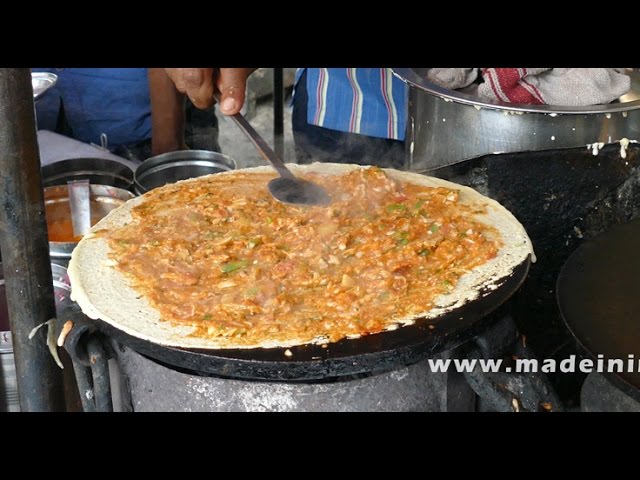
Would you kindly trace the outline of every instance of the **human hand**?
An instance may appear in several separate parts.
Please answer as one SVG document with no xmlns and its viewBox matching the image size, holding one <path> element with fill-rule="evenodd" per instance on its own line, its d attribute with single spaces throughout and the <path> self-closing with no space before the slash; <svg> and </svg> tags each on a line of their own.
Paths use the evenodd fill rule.
<svg viewBox="0 0 640 480">
<path fill-rule="evenodd" d="M 196 107 L 202 109 L 210 107 L 215 103 L 214 96 L 214 91 L 220 92 L 221 101 L 220 112 L 226 115 L 232 115 L 240 111 L 244 103 L 247 77 L 257 68 L 168 68 L 164 70 L 174 83 L 178 91 L 187 95 Z"/>
</svg>

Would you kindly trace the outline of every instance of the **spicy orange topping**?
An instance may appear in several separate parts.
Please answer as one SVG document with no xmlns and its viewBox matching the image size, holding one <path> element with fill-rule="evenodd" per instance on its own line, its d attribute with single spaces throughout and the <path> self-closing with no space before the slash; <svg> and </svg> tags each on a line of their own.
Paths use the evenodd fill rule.
<svg viewBox="0 0 640 480">
<path fill-rule="evenodd" d="M 333 342 L 345 337 L 380 332 L 399 319 L 422 314 L 433 308 L 433 298 L 454 289 L 460 275 L 496 256 L 501 244 L 496 230 L 472 219 L 481 207 L 459 204 L 457 190 L 428 187 L 394 181 L 378 168 L 365 168 L 339 176 L 312 174 L 302 176 L 324 186 L 333 198 L 330 207 L 293 206 L 276 202 L 265 188 L 272 174 L 250 173 L 217 176 L 163 188 L 149 193 L 145 203 L 132 209 L 133 223 L 106 233 L 116 267 L 129 278 L 134 289 L 144 295 L 165 321 L 196 326 L 196 336 L 232 338 L 235 345 L 253 345 L 260 342 L 296 339 L 303 344 L 323 336 Z"/>
</svg>

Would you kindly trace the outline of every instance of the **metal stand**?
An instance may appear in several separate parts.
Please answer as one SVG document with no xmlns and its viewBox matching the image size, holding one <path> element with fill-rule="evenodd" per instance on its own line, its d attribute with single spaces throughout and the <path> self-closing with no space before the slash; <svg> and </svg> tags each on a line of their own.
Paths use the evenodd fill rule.
<svg viewBox="0 0 640 480">
<path fill-rule="evenodd" d="M 463 373 L 470 386 L 491 411 L 510 412 L 564 411 L 564 407 L 548 379 L 543 373 L 535 372 L 520 373 L 507 371 L 491 372 L 484 372 L 476 365 L 474 371 Z M 507 315 L 499 320 L 475 339 L 475 346 L 467 355 L 467 359 L 478 361 L 482 359 L 495 359 L 506 356 L 512 351 L 512 358 L 531 359 L 537 360 L 530 348 L 526 347 L 511 317 Z"/>
<path fill-rule="evenodd" d="M 65 338 L 63 346 L 68 353 L 73 363 L 73 367 L 84 412 L 113 412 L 113 406 L 108 361 L 115 355 L 107 340 L 101 333 L 96 331 L 94 322 L 86 317 L 77 305 L 72 304 L 62 312 L 61 317 L 73 321 L 73 326 Z"/>
<path fill-rule="evenodd" d="M 39 155 L 36 137 L 35 118 L 30 69 L 0 68 L 0 197 L 2 204 L 0 211 L 0 248 L 3 253 L 3 264 L 18 383 L 18 389 L 21 411 L 64 411 L 65 407 L 61 371 L 55 364 L 46 346 L 46 328 L 40 329 L 32 339 L 27 338 L 33 328 L 56 316 L 41 180 Z"/>
</svg>

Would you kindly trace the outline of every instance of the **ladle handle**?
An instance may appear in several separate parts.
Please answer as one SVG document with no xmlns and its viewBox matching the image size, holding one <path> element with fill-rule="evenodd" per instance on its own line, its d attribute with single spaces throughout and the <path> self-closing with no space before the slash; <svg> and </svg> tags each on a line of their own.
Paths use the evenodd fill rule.
<svg viewBox="0 0 640 480">
<path fill-rule="evenodd" d="M 90 183 L 88 179 L 82 180 L 69 180 L 67 183 L 72 224 L 74 236 L 80 237 L 87 233 L 91 227 Z"/>
<path fill-rule="evenodd" d="M 271 163 L 280 175 L 281 177 L 289 179 L 295 179 L 294 175 L 289 171 L 282 160 L 275 153 L 262 137 L 249 123 L 241 113 L 237 113 L 229 116 L 240 128 L 250 140 L 264 159 Z M 220 95 L 216 92 L 213 96 L 219 104 L 220 102 Z"/>
</svg>

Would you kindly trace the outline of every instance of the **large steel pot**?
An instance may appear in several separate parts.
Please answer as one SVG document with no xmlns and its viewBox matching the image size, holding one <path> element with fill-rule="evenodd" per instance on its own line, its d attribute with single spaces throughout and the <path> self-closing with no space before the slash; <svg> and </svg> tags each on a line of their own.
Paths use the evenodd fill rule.
<svg viewBox="0 0 640 480">
<path fill-rule="evenodd" d="M 501 102 L 487 102 L 459 91 L 443 88 L 425 79 L 426 69 L 394 68 L 393 72 L 410 86 L 406 143 L 406 169 L 414 171 L 426 171 L 489 154 L 550 150 L 579 147 L 601 143 L 606 144 L 617 142 L 625 138 L 633 141 L 640 138 L 640 74 L 637 69 L 629 72 L 632 80 L 631 91 L 610 104 L 581 107 L 564 107 L 545 105 L 520 105 Z"/>
<path fill-rule="evenodd" d="M 71 253 L 77 244 L 73 237 L 68 190 L 66 186 L 52 186 L 44 188 L 44 200 L 48 226 L 50 254 L 52 261 L 66 267 L 71 257 Z M 135 196 L 125 189 L 102 185 L 90 185 L 91 219 L 92 226 L 113 210 Z"/>
</svg>

